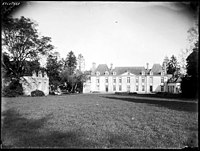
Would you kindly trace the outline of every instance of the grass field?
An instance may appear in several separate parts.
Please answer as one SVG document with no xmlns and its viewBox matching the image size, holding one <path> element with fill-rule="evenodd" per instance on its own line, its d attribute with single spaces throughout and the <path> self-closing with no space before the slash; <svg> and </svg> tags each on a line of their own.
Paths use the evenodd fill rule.
<svg viewBox="0 0 200 151">
<path fill-rule="evenodd" d="M 131 97 L 105 94 L 81 94 L 77 95 L 54 96 L 40 97 L 30 97 L 2 98 L 5 103 L 2 115 L 3 120 L 1 138 L 2 138 L 3 148 L 26 147 L 24 148 L 33 147 L 80 148 L 182 148 L 187 145 L 192 146 L 197 146 L 198 134 L 198 117 L 197 103 L 147 100 L 143 99 L 135 99 Z"/>
</svg>

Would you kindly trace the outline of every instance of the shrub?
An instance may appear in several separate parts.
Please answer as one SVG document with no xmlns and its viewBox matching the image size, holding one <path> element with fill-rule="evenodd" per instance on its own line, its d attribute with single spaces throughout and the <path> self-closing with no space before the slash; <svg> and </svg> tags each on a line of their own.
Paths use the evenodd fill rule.
<svg viewBox="0 0 200 151">
<path fill-rule="evenodd" d="M 16 81 L 11 81 L 11 83 L 7 86 L 4 87 L 2 93 L 3 96 L 6 97 L 16 97 L 22 95 L 23 95 L 23 88 L 21 84 L 20 85 L 19 81 L 15 80 Z"/>
<path fill-rule="evenodd" d="M 36 91 L 32 91 L 31 94 L 32 97 L 39 96 L 45 96 L 44 92 L 39 90 L 34 90 Z"/>
</svg>

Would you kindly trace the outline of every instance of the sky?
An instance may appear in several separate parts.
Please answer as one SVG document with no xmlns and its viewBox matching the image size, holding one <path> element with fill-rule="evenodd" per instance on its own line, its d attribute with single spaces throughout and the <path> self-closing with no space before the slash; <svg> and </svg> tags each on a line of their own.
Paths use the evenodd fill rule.
<svg viewBox="0 0 200 151">
<path fill-rule="evenodd" d="M 81 53 L 85 59 L 85 69 L 91 69 L 93 61 L 97 64 L 107 64 L 109 67 L 112 62 L 113 67 L 120 66 L 146 66 L 147 62 L 151 68 L 154 63 L 162 63 L 166 55 L 170 58 L 173 54 L 178 58 L 180 51 L 186 48 L 188 44 L 187 39 L 188 34 L 187 32 L 189 28 L 193 26 L 194 20 L 188 9 L 179 3 L 165 2 L 84 2 L 42 1 L 31 1 L 16 13 L 12 16 L 18 18 L 21 16 L 28 17 L 38 24 L 38 31 L 43 36 L 48 36 L 52 38 L 52 43 L 55 47 L 55 51 L 59 52 L 62 58 L 66 58 L 69 52 L 73 51 L 76 56 Z"/>
</svg>

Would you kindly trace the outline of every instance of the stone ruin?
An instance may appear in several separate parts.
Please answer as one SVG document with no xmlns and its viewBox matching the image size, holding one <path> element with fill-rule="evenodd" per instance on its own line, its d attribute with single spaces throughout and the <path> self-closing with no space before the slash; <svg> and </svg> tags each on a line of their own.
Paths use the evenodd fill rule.
<svg viewBox="0 0 200 151">
<path fill-rule="evenodd" d="M 38 76 L 37 76 L 35 71 L 33 71 L 32 74 L 32 76 L 23 76 L 23 79 L 22 77 L 20 83 L 22 84 L 24 95 L 29 96 L 31 96 L 31 92 L 37 90 L 43 91 L 45 95 L 45 96 L 49 95 L 49 77 L 48 77 L 46 72 L 44 72 L 43 76 L 41 71 L 38 72 Z"/>
</svg>

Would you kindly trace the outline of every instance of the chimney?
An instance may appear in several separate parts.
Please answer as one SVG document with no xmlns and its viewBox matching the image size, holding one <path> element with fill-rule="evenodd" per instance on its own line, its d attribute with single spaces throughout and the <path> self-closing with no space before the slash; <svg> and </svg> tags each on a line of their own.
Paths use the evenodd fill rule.
<svg viewBox="0 0 200 151">
<path fill-rule="evenodd" d="M 149 70 L 149 63 L 146 63 L 147 67 L 147 70 Z"/>
<path fill-rule="evenodd" d="M 93 62 L 92 64 L 91 73 L 94 74 L 96 67 L 96 63 Z"/>
<path fill-rule="evenodd" d="M 164 74 L 167 74 L 167 62 L 164 62 Z"/>
<path fill-rule="evenodd" d="M 96 69 L 96 63 L 93 62 L 92 65 L 92 69 Z"/>
<path fill-rule="evenodd" d="M 113 66 L 112 62 L 110 65 L 110 70 L 112 70 Z"/>
</svg>

